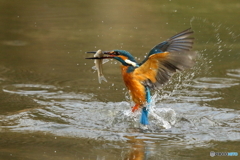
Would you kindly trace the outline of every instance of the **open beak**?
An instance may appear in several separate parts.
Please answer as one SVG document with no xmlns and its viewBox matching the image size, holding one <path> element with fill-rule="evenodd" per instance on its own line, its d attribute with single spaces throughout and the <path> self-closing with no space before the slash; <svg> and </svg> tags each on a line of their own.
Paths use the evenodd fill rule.
<svg viewBox="0 0 240 160">
<path fill-rule="evenodd" d="M 97 57 L 84 58 L 87 59 L 102 59 L 113 58 L 114 56 L 115 55 L 110 53 L 112 52 L 108 51 L 103 51 L 102 53 L 107 56 Z M 96 54 L 96 51 L 92 51 L 88 52 L 85 53 L 92 53 Z"/>
</svg>

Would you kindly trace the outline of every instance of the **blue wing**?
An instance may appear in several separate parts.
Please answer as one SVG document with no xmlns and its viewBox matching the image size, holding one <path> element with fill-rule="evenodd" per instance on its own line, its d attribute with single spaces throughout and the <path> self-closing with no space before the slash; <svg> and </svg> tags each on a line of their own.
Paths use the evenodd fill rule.
<svg viewBox="0 0 240 160">
<path fill-rule="evenodd" d="M 152 48 L 146 57 L 140 64 L 141 65 L 148 60 L 149 56 L 150 56 L 157 53 L 168 52 L 180 52 L 187 51 L 191 50 L 193 43 L 194 38 L 190 38 L 189 35 L 190 37 L 193 33 L 193 30 L 192 32 L 190 27 L 189 29 L 183 31 L 173 36 L 167 40 L 159 44 L 158 44 Z"/>
</svg>

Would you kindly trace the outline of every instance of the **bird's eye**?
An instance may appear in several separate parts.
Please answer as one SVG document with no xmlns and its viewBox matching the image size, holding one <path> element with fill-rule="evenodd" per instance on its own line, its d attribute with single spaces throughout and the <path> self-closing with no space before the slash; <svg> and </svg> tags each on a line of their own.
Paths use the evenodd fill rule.
<svg viewBox="0 0 240 160">
<path fill-rule="evenodd" d="M 115 50 L 115 55 L 120 55 L 120 52 L 116 51 Z"/>
</svg>

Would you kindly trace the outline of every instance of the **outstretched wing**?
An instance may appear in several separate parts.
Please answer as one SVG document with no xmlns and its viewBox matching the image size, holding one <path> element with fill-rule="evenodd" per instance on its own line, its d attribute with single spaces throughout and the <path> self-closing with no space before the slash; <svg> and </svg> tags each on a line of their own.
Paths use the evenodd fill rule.
<svg viewBox="0 0 240 160">
<path fill-rule="evenodd" d="M 177 71 L 181 71 L 194 65 L 194 58 L 197 54 L 194 52 L 190 52 L 191 47 L 192 49 L 193 42 L 193 38 L 191 38 L 187 37 L 193 34 L 193 32 L 188 29 L 172 37 L 166 41 L 161 43 L 157 45 L 149 52 L 148 56 L 140 65 L 140 67 L 135 69 L 133 73 L 135 79 L 141 82 L 143 85 L 148 87 L 152 89 L 157 89 L 159 88 L 169 80 L 173 73 Z"/>
<path fill-rule="evenodd" d="M 191 36 L 193 33 L 193 31 L 191 31 L 191 28 L 189 28 L 173 36 L 167 40 L 159 44 L 158 44 L 152 48 L 146 57 L 140 64 L 141 65 L 148 60 L 148 59 L 151 55 L 159 53 L 168 51 L 169 52 L 177 52 L 188 51 L 192 49 L 193 42 L 194 38 L 188 37 Z"/>
<path fill-rule="evenodd" d="M 161 53 L 163 52 L 155 54 L 154 54 L 150 56 L 149 57 L 147 61 L 138 68 L 135 69 L 133 73 L 135 79 L 141 82 L 143 85 L 148 87 L 152 89 L 158 89 L 162 87 L 170 78 L 176 71 L 181 71 L 192 66 L 193 66 L 194 62 L 195 52 L 181 52 L 183 53 L 177 52 L 167 52 Z"/>
</svg>

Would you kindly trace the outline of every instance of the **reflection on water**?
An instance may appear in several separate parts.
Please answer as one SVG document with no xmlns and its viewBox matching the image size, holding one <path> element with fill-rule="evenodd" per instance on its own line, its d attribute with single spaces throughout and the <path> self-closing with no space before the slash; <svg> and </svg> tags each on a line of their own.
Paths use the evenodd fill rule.
<svg viewBox="0 0 240 160">
<path fill-rule="evenodd" d="M 181 4 L 176 1 L 113 1 L 58 1 L 60 2 L 26 0 L 20 3 L 15 0 L 0 2 L 0 87 L 0 158 L 7 159 L 96 159 L 100 160 L 115 159 L 191 159 L 195 157 L 202 159 L 209 159 L 209 151 L 224 152 L 239 151 L 240 132 L 239 91 L 240 87 L 239 50 L 239 21 L 237 16 L 239 12 L 238 1 L 217 2 L 203 1 L 199 2 L 182 0 Z M 122 81 L 118 64 L 112 61 L 104 64 L 104 73 L 109 82 L 98 85 L 97 76 L 92 70 L 93 62 L 85 60 L 85 51 L 121 49 L 130 51 L 140 61 L 149 50 L 155 45 L 189 26 L 193 27 L 195 40 L 194 49 L 198 52 L 199 57 L 194 68 L 183 73 L 175 75 L 168 85 L 161 90 L 154 93 L 149 117 L 150 121 L 148 128 L 143 128 L 139 123 L 140 113 L 131 113 L 130 109 L 132 105 Z"/>
<path fill-rule="evenodd" d="M 129 143 L 131 144 L 131 147 L 129 155 L 128 154 L 126 159 L 131 160 L 143 160 L 148 158 L 147 152 L 145 151 L 144 140 L 142 139 L 137 139 L 134 137 L 126 137 L 129 139 L 128 142 Z"/>
</svg>

